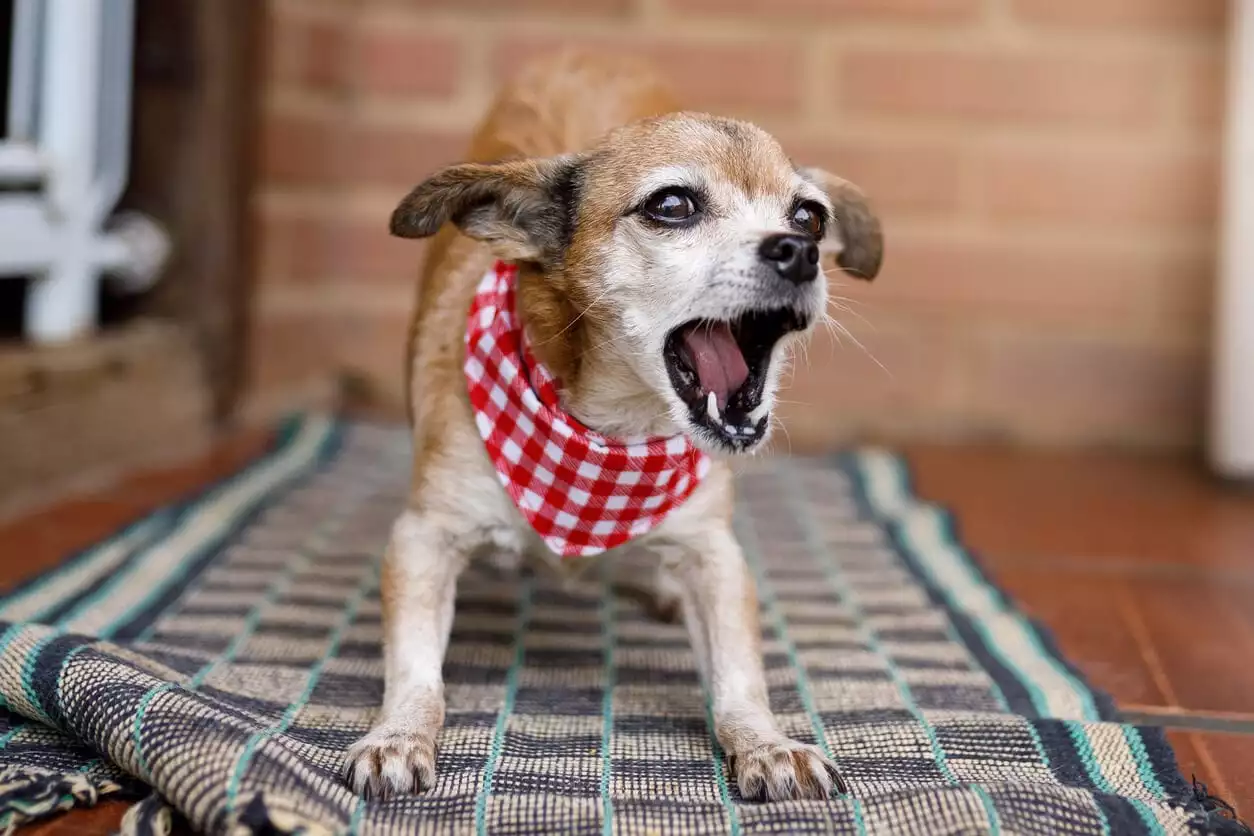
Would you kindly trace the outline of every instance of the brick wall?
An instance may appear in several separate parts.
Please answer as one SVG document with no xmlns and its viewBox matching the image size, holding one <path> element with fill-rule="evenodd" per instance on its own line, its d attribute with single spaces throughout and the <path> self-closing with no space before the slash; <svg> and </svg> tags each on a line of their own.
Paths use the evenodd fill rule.
<svg viewBox="0 0 1254 836">
<path fill-rule="evenodd" d="M 255 204 L 262 237 L 253 367 L 254 407 L 266 410 L 318 392 L 329 375 L 346 369 L 363 375 L 386 400 L 399 398 L 401 346 L 422 244 L 387 238 L 386 219 L 400 195 L 436 166 L 456 159 L 498 81 L 531 55 L 571 42 L 646 54 L 668 70 L 690 106 L 750 118 L 775 133 L 796 158 L 830 167 L 865 186 L 883 209 L 889 244 L 885 273 L 873 286 L 839 286 L 849 338 L 820 337 L 786 397 L 793 445 L 831 444 L 851 436 L 1007 439 L 1035 443 L 1174 446 L 1199 444 L 1205 403 L 1225 36 L 1224 0 L 271 0 L 271 56 L 264 94 L 263 184 Z"/>
</svg>

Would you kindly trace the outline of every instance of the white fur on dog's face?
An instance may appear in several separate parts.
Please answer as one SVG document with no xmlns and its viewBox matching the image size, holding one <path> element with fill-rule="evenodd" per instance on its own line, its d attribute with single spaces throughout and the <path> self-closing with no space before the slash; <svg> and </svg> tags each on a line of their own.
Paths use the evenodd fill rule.
<svg viewBox="0 0 1254 836">
<path fill-rule="evenodd" d="M 821 269 L 813 280 L 796 285 L 782 280 L 758 252 L 768 235 L 802 232 L 792 220 L 798 205 L 812 206 L 828 220 L 835 214 L 832 202 L 821 187 L 796 167 L 768 134 L 744 123 L 680 116 L 652 126 L 646 141 L 638 136 L 612 138 L 586 162 L 580 220 L 605 216 L 607 193 L 616 203 L 615 219 L 599 241 L 576 240 L 576 246 L 596 250 L 596 258 L 582 258 L 597 269 L 580 272 L 601 319 L 611 333 L 615 350 L 664 405 L 672 432 L 685 432 L 698 444 L 714 452 L 747 452 L 761 445 L 769 434 L 771 414 L 783 371 L 797 342 L 807 339 L 826 309 L 827 283 Z M 762 393 L 741 410 L 729 410 L 726 404 L 681 398 L 666 351 L 677 330 L 694 321 L 731 322 L 751 312 L 789 312 L 794 329 L 782 334 L 771 350 L 769 360 L 752 371 Z M 670 190 L 694 196 L 700 211 L 693 224 L 674 227 L 653 223 L 640 209 L 653 196 Z M 822 247 L 840 249 L 838 225 L 826 222 Z"/>
<path fill-rule="evenodd" d="M 751 311 L 792 309 L 804 327 L 783 335 L 774 346 L 766 368 L 762 397 L 746 424 L 733 425 L 733 429 L 749 428 L 766 418 L 773 408 L 780 378 L 796 342 L 807 339 L 826 308 L 827 282 L 821 270 L 815 280 L 797 288 L 779 280 L 758 254 L 763 241 L 770 234 L 798 232 L 788 219 L 799 200 L 820 204 L 829 215 L 833 210 L 824 192 L 789 166 L 774 172 L 775 188 L 754 195 L 710 166 L 692 165 L 663 165 L 645 175 L 633 193 L 633 203 L 641 203 L 662 190 L 677 188 L 702 196 L 701 220 L 689 228 L 661 229 L 636 215 L 623 216 L 606 248 L 602 290 L 618 313 L 624 356 L 664 402 L 677 430 L 689 434 L 696 442 L 717 452 L 749 450 L 764 441 L 771 422 L 765 420 L 762 434 L 746 435 L 745 443 L 732 446 L 693 420 L 690 406 L 677 393 L 663 358 L 667 339 L 678 328 L 694 320 L 731 321 Z M 829 224 L 827 235 L 837 234 Z"/>
</svg>

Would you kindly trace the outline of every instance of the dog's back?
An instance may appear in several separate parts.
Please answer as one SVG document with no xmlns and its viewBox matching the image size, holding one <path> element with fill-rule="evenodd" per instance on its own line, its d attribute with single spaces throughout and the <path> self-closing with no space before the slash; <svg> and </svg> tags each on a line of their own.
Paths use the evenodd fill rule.
<svg viewBox="0 0 1254 836">
<path fill-rule="evenodd" d="M 647 66 L 624 59 L 565 51 L 527 66 L 503 89 L 477 132 L 471 147 L 471 160 L 488 162 L 514 157 L 542 157 L 588 149 L 613 129 L 645 117 L 666 113 L 677 109 L 668 91 Z"/>
</svg>

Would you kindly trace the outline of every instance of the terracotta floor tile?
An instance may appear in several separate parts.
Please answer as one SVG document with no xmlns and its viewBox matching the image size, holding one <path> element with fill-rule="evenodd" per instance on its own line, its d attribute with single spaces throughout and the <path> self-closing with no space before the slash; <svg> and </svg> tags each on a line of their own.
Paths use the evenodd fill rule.
<svg viewBox="0 0 1254 836">
<path fill-rule="evenodd" d="M 146 512 L 148 507 L 121 499 L 100 499 L 95 498 L 71 501 L 58 506 L 56 510 L 42 513 L 36 518 L 0 526 L 0 589 L 51 568 L 73 553 L 91 544 Z"/>
<path fill-rule="evenodd" d="M 264 452 L 270 441 L 270 434 L 252 432 L 228 438 L 193 465 L 151 471 L 127 478 L 121 487 L 127 499 L 150 507 L 166 502 L 171 498 L 198 492 L 210 483 L 229 475 Z"/>
<path fill-rule="evenodd" d="M 0 589 L 6 588 L 55 565 L 73 553 L 98 541 L 161 505 L 195 492 L 211 482 L 230 474 L 265 450 L 271 437 L 266 432 L 247 432 L 228 438 L 206 455 L 182 465 L 141 472 L 123 478 L 109 488 L 84 496 L 71 499 L 0 526 Z"/>
<path fill-rule="evenodd" d="M 1070 573 L 1055 574 L 1035 569 L 1001 567 L 995 570 L 997 580 L 1033 616 L 1048 626 L 1063 650 L 1095 683 L 1122 704 L 1254 715 L 1254 668 L 1240 660 L 1254 659 L 1254 608 L 1247 602 L 1254 585 L 1223 585 L 1204 579 L 1171 580 L 1115 577 L 1096 574 Z"/>
<path fill-rule="evenodd" d="M 52 551 L 47 544 L 50 536 L 42 521 L 23 519 L 0 527 L 0 577 L 11 575 L 14 571 L 21 572 L 25 566 L 31 566 Z M 30 571 L 38 571 L 36 566 Z"/>
<path fill-rule="evenodd" d="M 1057 639 L 1064 654 L 1081 667 L 1096 685 L 1112 695 L 1117 702 L 1159 706 L 1170 705 L 1169 696 L 1163 687 L 1164 679 L 1147 658 L 1126 618 L 1126 610 L 1118 604 L 1128 594 L 1121 581 L 1102 576 L 1081 576 L 1012 568 L 995 569 L 997 580 L 1032 617 L 1044 623 Z"/>
<path fill-rule="evenodd" d="M 108 800 L 101 803 L 94 808 L 70 811 L 43 822 L 32 825 L 20 831 L 25 836 L 105 836 L 117 832 L 122 818 L 129 806 L 128 802 Z"/>
<path fill-rule="evenodd" d="M 1246 597 L 1253 589 L 1234 589 L 1233 585 L 1215 583 L 1206 579 L 1164 581 L 1138 578 L 1125 581 L 1169 683 L 1168 692 L 1183 709 L 1254 714 L 1254 667 L 1248 663 L 1254 656 L 1254 610 Z"/>
<path fill-rule="evenodd" d="M 1217 569 L 1254 578 L 1254 491 L 1225 489 L 1207 477 L 1201 467 L 1186 460 L 965 448 L 914 447 L 906 449 L 920 495 L 947 505 L 958 513 L 966 543 L 997 565 L 1026 559 L 1060 568 L 1093 569 L 1097 564 L 1114 563 L 1132 568 L 1174 566 L 1183 570 Z"/>
</svg>

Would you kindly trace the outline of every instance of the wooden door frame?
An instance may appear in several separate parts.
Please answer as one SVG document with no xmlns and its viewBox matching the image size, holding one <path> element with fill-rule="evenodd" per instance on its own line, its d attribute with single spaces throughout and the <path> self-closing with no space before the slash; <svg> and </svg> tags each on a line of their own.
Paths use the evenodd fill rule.
<svg viewBox="0 0 1254 836">
<path fill-rule="evenodd" d="M 167 226 L 175 242 L 175 258 L 148 306 L 151 313 L 176 320 L 190 329 L 203 361 L 204 378 L 212 396 L 214 421 L 222 425 L 234 417 L 245 382 L 251 301 L 255 284 L 255 231 L 251 203 L 257 179 L 258 130 L 264 63 L 265 2 L 258 0 L 137 0 L 137 16 L 132 177 L 123 205 L 147 211 Z"/>
</svg>

